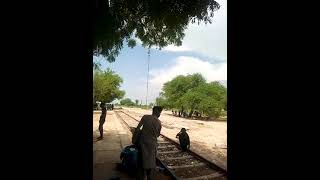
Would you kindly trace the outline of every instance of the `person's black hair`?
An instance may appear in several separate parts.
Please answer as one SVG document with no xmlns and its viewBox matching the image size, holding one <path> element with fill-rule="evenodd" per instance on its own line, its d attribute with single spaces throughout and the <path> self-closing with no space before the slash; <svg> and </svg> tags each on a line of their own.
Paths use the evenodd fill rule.
<svg viewBox="0 0 320 180">
<path fill-rule="evenodd" d="M 161 106 L 154 106 L 152 110 L 154 112 L 160 112 L 161 113 L 163 109 Z"/>
<path fill-rule="evenodd" d="M 158 117 L 159 117 L 163 109 L 161 106 L 154 106 L 152 110 L 152 114 L 157 116 Z"/>
</svg>

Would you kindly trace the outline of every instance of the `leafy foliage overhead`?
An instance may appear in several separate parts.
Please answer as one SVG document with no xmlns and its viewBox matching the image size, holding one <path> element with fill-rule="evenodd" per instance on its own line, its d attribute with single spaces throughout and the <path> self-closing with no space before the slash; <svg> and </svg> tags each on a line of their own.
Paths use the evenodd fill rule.
<svg viewBox="0 0 320 180">
<path fill-rule="evenodd" d="M 132 48 L 136 45 L 136 41 L 132 37 L 134 36 L 141 40 L 143 46 L 148 48 L 152 46 L 158 47 L 160 49 L 168 45 L 173 44 L 179 46 L 182 44 L 182 40 L 184 36 L 184 31 L 189 23 L 201 22 L 210 23 L 215 11 L 219 9 L 220 5 L 215 0 L 96 0 L 94 23 L 94 40 L 93 45 L 94 55 L 101 55 L 106 57 L 109 62 L 114 62 L 116 57 L 120 52 L 123 47 L 124 40 L 128 41 L 128 46 Z"/>
</svg>

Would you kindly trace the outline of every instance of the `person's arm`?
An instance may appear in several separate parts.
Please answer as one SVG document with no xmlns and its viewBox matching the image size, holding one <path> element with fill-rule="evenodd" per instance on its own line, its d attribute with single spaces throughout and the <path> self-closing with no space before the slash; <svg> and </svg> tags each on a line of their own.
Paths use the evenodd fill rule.
<svg viewBox="0 0 320 180">
<path fill-rule="evenodd" d="M 145 118 L 144 117 L 146 116 L 143 116 L 140 121 L 138 125 L 133 134 L 132 139 L 132 141 L 133 145 L 136 141 L 138 137 L 137 138 L 138 133 L 137 133 L 140 129 L 143 124 Z"/>
<path fill-rule="evenodd" d="M 186 134 L 187 138 L 187 147 L 189 150 L 190 146 L 190 140 L 188 134 Z"/>
<path fill-rule="evenodd" d="M 161 128 L 162 128 L 161 122 L 160 122 L 160 127 L 159 127 L 159 130 L 157 135 L 157 137 L 159 137 L 161 132 Z M 159 120 L 160 121 L 160 120 Z"/>
<path fill-rule="evenodd" d="M 181 133 L 180 131 L 176 136 L 176 138 L 180 138 L 179 137 Z"/>
<path fill-rule="evenodd" d="M 145 116 L 143 116 L 139 122 L 137 126 L 137 129 L 140 129 L 143 124 L 145 120 Z"/>
</svg>

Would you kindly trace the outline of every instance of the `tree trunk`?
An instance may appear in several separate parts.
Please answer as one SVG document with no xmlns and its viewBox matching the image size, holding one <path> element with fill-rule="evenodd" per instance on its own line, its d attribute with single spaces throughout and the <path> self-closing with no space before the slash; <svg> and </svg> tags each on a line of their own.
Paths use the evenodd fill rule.
<svg viewBox="0 0 320 180">
<path fill-rule="evenodd" d="M 181 110 L 181 114 L 183 117 L 184 113 L 184 107 L 182 105 Z"/>
<path fill-rule="evenodd" d="M 194 110 L 191 110 L 188 116 L 190 119 L 192 117 L 193 111 Z"/>
</svg>

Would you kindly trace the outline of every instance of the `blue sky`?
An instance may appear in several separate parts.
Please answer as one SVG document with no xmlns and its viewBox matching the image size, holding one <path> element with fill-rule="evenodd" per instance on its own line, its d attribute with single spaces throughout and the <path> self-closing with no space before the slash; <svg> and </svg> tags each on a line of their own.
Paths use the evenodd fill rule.
<svg viewBox="0 0 320 180">
<path fill-rule="evenodd" d="M 190 24 L 185 32 L 185 36 L 181 47 L 176 47 L 171 45 L 161 50 L 151 48 L 150 58 L 149 81 L 148 103 L 153 102 L 161 90 L 163 83 L 172 79 L 178 75 L 184 75 L 196 73 L 200 73 L 205 77 L 208 82 L 213 81 L 220 81 L 226 85 L 227 79 L 227 0 L 216 0 L 222 7 L 215 13 L 212 24 Z M 114 63 L 109 63 L 101 57 L 92 57 L 96 60 L 99 60 L 102 65 L 102 69 L 110 68 L 122 77 L 124 81 L 121 88 L 127 92 L 125 96 L 133 100 L 137 99 L 145 104 L 146 100 L 147 78 L 147 71 L 148 49 L 143 48 L 138 40 L 137 46 L 132 49 L 125 44 L 119 55 Z"/>
</svg>

